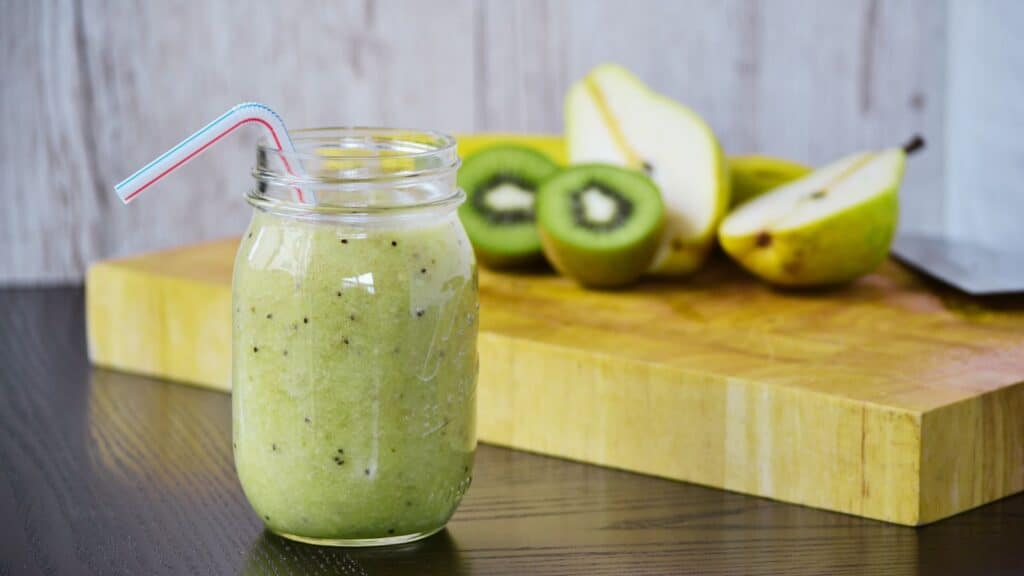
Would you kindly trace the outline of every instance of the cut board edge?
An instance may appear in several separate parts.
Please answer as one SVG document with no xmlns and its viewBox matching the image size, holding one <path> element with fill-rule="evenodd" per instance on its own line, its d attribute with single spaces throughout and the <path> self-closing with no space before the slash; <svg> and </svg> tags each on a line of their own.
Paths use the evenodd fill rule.
<svg viewBox="0 0 1024 576">
<path fill-rule="evenodd" d="M 847 399 L 711 376 L 701 378 L 656 366 L 612 364 L 586 357 L 569 348 L 552 350 L 540 343 L 481 333 L 481 369 L 479 437 L 483 441 L 554 456 L 678 480 L 905 525 L 919 525 L 919 489 L 920 415 Z M 621 370 L 628 370 L 633 381 L 644 383 L 644 394 L 631 394 L 622 383 Z M 558 380 L 563 374 L 572 374 L 572 382 Z"/>
<path fill-rule="evenodd" d="M 114 261 L 94 264 L 88 270 L 85 283 L 86 339 L 88 358 L 97 366 L 229 392 L 230 388 L 230 319 L 231 293 L 229 286 L 156 274 L 134 268 L 126 262 Z M 211 323 L 210 317 L 222 319 Z"/>
<path fill-rule="evenodd" d="M 921 476 L 921 524 L 927 524 L 981 506 L 1024 490 L 1024 381 L 992 391 L 929 411 L 922 417 Z"/>
</svg>

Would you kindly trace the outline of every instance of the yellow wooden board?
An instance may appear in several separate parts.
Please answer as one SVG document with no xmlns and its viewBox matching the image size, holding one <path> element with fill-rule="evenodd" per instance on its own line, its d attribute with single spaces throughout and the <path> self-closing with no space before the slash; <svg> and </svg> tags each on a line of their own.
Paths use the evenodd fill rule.
<svg viewBox="0 0 1024 576">
<path fill-rule="evenodd" d="M 483 441 L 910 525 L 928 523 L 1024 489 L 1024 299 L 976 300 L 926 282 L 893 262 L 849 287 L 821 292 L 786 292 L 766 287 L 719 257 L 689 280 L 650 281 L 625 292 L 590 292 L 552 274 L 510 275 L 481 270 L 479 436 Z M 91 358 L 99 365 L 224 389 L 230 387 L 230 275 L 236 240 L 225 241 L 95 265 L 87 276 L 88 339 Z"/>
</svg>

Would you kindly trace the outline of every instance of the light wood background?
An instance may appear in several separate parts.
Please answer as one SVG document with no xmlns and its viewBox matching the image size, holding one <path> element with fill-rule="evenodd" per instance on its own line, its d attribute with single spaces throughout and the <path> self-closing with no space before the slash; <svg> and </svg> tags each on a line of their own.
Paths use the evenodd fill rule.
<svg viewBox="0 0 1024 576">
<path fill-rule="evenodd" d="M 45 283 L 80 279 L 87 264 L 96 259 L 239 233 L 249 217 L 242 195 L 249 184 L 255 134 L 238 135 L 154 188 L 129 207 L 122 207 L 111 189 L 116 182 L 237 101 L 258 99 L 275 107 L 293 127 L 345 124 L 398 125 L 456 132 L 490 130 L 559 132 L 562 97 L 568 85 L 594 64 L 610 59 L 629 66 L 656 88 L 684 101 L 708 119 L 729 153 L 765 152 L 816 163 L 862 148 L 895 144 L 917 131 L 929 138 L 929 149 L 911 164 L 903 196 L 903 228 L 928 231 L 951 229 L 969 236 L 989 226 L 977 215 L 951 226 L 947 144 L 950 3 L 961 0 L 719 0 L 577 1 L 368 0 L 308 2 L 245 1 L 12 0 L 0 2 L 0 119 L 0 180 L 6 204 L 0 215 L 0 283 Z M 969 65 L 979 48 L 968 39 L 957 44 L 961 60 Z M 997 8 L 961 9 L 991 19 Z"/>
</svg>

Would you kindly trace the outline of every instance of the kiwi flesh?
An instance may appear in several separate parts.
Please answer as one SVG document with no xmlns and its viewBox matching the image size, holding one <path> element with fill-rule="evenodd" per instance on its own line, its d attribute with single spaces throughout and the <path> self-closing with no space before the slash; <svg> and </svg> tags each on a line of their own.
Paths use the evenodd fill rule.
<svg viewBox="0 0 1024 576">
<path fill-rule="evenodd" d="M 557 171 L 558 167 L 549 157 L 534 149 L 515 145 L 497 145 L 476 152 L 466 157 L 458 173 L 458 183 L 468 197 L 459 210 L 459 214 L 479 260 L 490 267 L 501 268 L 524 266 L 542 261 L 542 251 L 535 221 L 535 196 L 539 185 Z"/>
<path fill-rule="evenodd" d="M 638 171 L 605 164 L 581 164 L 560 172 L 542 184 L 537 194 L 537 220 L 544 253 L 555 268 L 586 286 L 601 288 L 619 287 L 633 282 L 647 270 L 657 251 L 665 217 L 665 211 L 659 188 L 650 178 Z"/>
</svg>

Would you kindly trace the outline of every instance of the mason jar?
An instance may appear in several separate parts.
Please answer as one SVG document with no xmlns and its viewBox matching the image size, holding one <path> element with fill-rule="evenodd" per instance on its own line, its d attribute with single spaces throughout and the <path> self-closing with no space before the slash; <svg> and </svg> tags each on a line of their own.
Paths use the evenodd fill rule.
<svg viewBox="0 0 1024 576">
<path fill-rule="evenodd" d="M 236 468 L 247 499 L 269 529 L 287 538 L 318 544 L 353 546 L 401 543 L 421 539 L 445 527 L 470 483 L 475 449 L 478 303 L 477 273 L 473 252 L 456 212 L 465 195 L 454 184 L 459 163 L 453 138 L 438 133 L 356 128 L 328 128 L 293 132 L 296 152 L 281 153 L 264 141 L 258 147 L 255 183 L 247 197 L 254 214 L 238 250 L 233 275 L 233 443 Z"/>
</svg>

